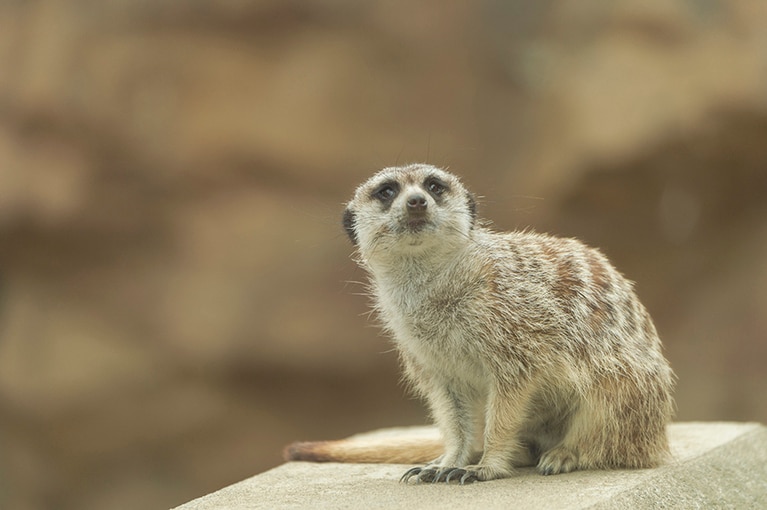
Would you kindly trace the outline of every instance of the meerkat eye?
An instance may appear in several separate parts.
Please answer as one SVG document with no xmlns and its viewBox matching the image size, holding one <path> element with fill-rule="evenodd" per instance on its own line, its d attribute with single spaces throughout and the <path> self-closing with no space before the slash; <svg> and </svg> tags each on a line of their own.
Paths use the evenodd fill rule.
<svg viewBox="0 0 767 510">
<path fill-rule="evenodd" d="M 446 185 L 435 179 L 431 179 L 426 182 L 426 189 L 433 195 L 438 196 L 443 194 L 448 189 Z"/>
<path fill-rule="evenodd" d="M 395 184 L 389 183 L 385 183 L 377 188 L 374 192 L 373 196 L 382 201 L 388 201 L 394 198 L 397 194 L 397 188 Z"/>
</svg>

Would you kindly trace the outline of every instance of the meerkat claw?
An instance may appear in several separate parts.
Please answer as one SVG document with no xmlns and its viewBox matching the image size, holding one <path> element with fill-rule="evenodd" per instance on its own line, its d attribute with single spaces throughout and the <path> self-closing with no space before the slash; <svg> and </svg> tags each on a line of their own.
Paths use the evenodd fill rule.
<svg viewBox="0 0 767 510">
<path fill-rule="evenodd" d="M 434 468 L 423 468 L 417 477 L 417 483 L 423 483 L 421 482 L 430 483 L 434 483 L 438 477 L 438 469 Z"/>
<path fill-rule="evenodd" d="M 405 472 L 401 478 L 400 477 L 400 482 L 402 483 L 406 483 L 414 476 L 418 475 L 423 471 L 423 467 L 414 467 Z"/>
<path fill-rule="evenodd" d="M 446 482 L 447 476 L 456 468 L 443 468 L 439 470 L 438 470 L 435 475 L 433 481 L 432 479 L 432 483 L 445 482 Z"/>
<path fill-rule="evenodd" d="M 465 472 L 466 471 L 460 468 L 453 468 L 447 475 L 445 479 L 445 483 L 450 483 L 451 479 L 455 476 L 462 476 Z"/>
<path fill-rule="evenodd" d="M 469 470 L 464 473 L 460 480 L 460 485 L 465 485 L 463 484 L 478 482 L 479 480 L 479 474 L 475 471 Z"/>
<path fill-rule="evenodd" d="M 445 477 L 444 481 L 449 484 L 451 480 L 456 479 L 461 486 L 467 483 L 473 483 L 480 480 L 476 471 L 463 469 L 464 468 L 451 468 Z"/>
</svg>

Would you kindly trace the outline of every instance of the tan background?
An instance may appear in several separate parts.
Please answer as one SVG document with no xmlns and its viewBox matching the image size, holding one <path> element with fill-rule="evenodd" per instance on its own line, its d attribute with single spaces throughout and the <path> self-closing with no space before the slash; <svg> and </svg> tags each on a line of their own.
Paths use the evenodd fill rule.
<svg viewBox="0 0 767 510">
<path fill-rule="evenodd" d="M 380 167 L 418 160 L 451 167 L 482 199 L 481 213 L 501 229 L 532 227 L 599 245 L 636 285 L 656 321 L 678 377 L 678 420 L 767 420 L 767 38 L 767 8 L 762 0 L 513 1 L 435 2 L 329 0 L 247 1 L 25 0 L 0 3 L 0 507 L 11 509 L 108 509 L 169 507 L 277 465 L 282 445 L 294 439 L 331 438 L 381 426 L 421 423 L 427 419 L 420 404 L 403 395 L 391 346 L 367 316 L 362 273 L 349 259 L 351 248 L 339 226 L 343 204 L 356 185 Z"/>
</svg>

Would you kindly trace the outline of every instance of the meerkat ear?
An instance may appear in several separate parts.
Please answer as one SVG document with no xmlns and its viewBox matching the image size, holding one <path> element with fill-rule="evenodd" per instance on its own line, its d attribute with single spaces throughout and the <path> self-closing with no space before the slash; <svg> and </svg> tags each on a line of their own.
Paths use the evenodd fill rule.
<svg viewBox="0 0 767 510">
<path fill-rule="evenodd" d="M 471 219 L 471 223 L 472 229 L 476 223 L 477 215 L 477 205 L 475 197 L 472 193 L 467 191 L 466 193 L 467 207 L 468 207 Z"/>
<path fill-rule="evenodd" d="M 346 232 L 352 243 L 356 246 L 358 243 L 357 235 L 354 229 L 355 217 L 354 213 L 351 209 L 347 207 L 344 212 L 342 220 L 343 226 Z"/>
</svg>

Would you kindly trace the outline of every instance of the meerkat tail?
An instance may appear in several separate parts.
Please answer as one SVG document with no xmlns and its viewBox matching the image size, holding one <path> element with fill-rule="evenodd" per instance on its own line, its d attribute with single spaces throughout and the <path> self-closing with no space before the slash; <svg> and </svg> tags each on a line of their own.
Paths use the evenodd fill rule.
<svg viewBox="0 0 767 510">
<path fill-rule="evenodd" d="M 353 463 L 372 463 L 417 464 L 430 462 L 444 453 L 443 441 L 430 429 L 408 431 L 391 433 L 373 433 L 353 436 L 348 438 L 334 441 L 296 442 L 288 445 L 282 453 L 286 461 L 334 462 Z"/>
</svg>

